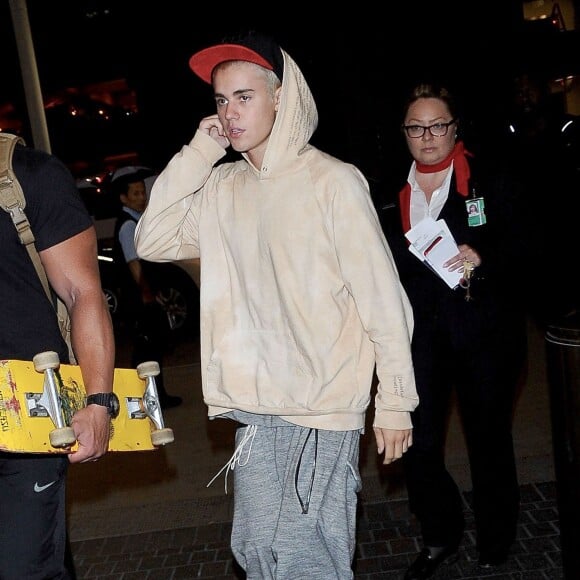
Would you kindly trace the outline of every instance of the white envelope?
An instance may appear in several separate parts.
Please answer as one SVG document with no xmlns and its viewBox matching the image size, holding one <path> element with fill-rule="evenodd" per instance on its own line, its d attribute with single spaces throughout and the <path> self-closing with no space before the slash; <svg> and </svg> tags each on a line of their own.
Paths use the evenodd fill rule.
<svg viewBox="0 0 580 580">
<path fill-rule="evenodd" d="M 426 217 L 405 234 L 410 243 L 409 250 L 418 258 L 423 261 L 453 289 L 457 287 L 463 275 L 461 271 L 450 271 L 442 266 L 444 262 L 459 253 L 457 245 L 445 221 L 441 219 L 437 221 L 430 217 Z"/>
</svg>

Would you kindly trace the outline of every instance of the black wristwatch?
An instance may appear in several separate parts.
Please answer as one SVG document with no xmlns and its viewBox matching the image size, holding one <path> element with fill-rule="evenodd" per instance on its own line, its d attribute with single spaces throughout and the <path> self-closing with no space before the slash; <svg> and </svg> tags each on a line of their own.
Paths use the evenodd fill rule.
<svg viewBox="0 0 580 580">
<path fill-rule="evenodd" d="M 115 393 L 111 392 L 112 393 L 101 393 L 91 394 L 87 396 L 86 405 L 95 404 L 106 407 L 108 413 L 111 418 L 115 418 L 119 415 L 120 406 L 119 399 Z"/>
</svg>

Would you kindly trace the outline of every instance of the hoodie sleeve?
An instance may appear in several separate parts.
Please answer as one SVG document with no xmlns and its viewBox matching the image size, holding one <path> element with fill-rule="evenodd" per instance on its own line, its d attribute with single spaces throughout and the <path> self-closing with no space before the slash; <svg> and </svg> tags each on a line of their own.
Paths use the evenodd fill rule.
<svg viewBox="0 0 580 580">
<path fill-rule="evenodd" d="M 379 380 L 376 398 L 374 426 L 393 429 L 406 429 L 412 427 L 410 413 L 418 403 L 411 353 L 411 339 L 413 328 L 413 318 L 411 305 L 403 288 L 390 250 L 381 228 L 366 181 L 357 169 L 353 168 L 352 172 L 342 175 L 333 206 L 333 219 L 338 260 L 345 283 L 356 304 L 361 321 L 375 349 L 376 371 Z"/>
<path fill-rule="evenodd" d="M 139 257 L 151 261 L 162 262 L 199 257 L 198 230 L 198 219 L 203 187 L 207 182 L 217 161 L 226 155 L 226 151 L 209 136 L 198 130 L 189 144 L 184 146 L 171 160 L 155 181 L 152 188 L 149 203 L 138 224 L 135 235 L 135 245 Z"/>
</svg>

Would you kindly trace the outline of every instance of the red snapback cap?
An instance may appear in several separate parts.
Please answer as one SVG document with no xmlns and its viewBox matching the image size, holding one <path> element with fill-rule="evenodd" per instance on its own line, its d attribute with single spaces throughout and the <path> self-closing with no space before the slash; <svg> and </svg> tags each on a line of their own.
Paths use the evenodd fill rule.
<svg viewBox="0 0 580 580">
<path fill-rule="evenodd" d="M 226 43 L 215 45 L 200 51 L 191 56 L 189 63 L 191 70 L 205 82 L 211 85 L 211 77 L 213 69 L 219 64 L 226 61 L 239 60 L 254 63 L 275 72 L 279 79 L 282 80 L 283 70 L 283 58 L 280 48 L 271 38 L 257 34 L 251 34 L 232 43 Z"/>
</svg>

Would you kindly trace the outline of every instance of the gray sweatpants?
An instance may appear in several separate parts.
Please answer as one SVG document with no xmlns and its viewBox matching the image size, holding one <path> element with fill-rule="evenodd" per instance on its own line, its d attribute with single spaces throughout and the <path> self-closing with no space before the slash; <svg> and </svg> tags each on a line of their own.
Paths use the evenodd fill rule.
<svg viewBox="0 0 580 580">
<path fill-rule="evenodd" d="M 234 556 L 247 575 L 247 580 L 275 579 L 280 580 L 344 580 L 353 578 L 352 565 L 356 543 L 356 511 L 361 482 L 358 466 L 361 431 L 328 431 L 305 428 L 289 424 L 285 426 L 268 427 L 251 425 L 238 428 L 236 435 L 236 448 L 240 452 L 234 470 L 234 512 L 231 545 Z M 245 436 L 247 440 L 240 450 L 239 447 Z"/>
</svg>

